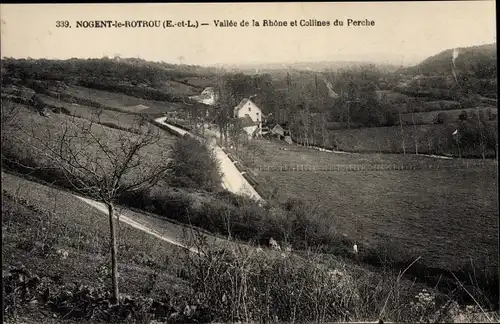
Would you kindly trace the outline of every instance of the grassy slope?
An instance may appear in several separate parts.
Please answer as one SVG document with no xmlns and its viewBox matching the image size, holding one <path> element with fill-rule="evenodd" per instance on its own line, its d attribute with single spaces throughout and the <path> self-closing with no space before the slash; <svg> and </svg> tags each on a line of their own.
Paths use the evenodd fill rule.
<svg viewBox="0 0 500 324">
<path fill-rule="evenodd" d="M 76 282 L 96 288 L 102 284 L 109 287 L 109 277 L 101 272 L 109 263 L 109 224 L 106 215 L 64 192 L 56 191 L 44 186 L 2 173 L 2 188 L 4 192 L 2 199 L 2 252 L 3 270 L 10 266 L 24 265 L 31 273 L 39 276 L 52 278 L 56 285 Z M 119 245 L 118 266 L 120 276 L 119 280 L 121 292 L 127 295 L 157 298 L 165 297 L 165 293 L 180 297 L 187 291 L 186 283 L 176 276 L 181 265 L 180 259 L 184 256 L 183 250 L 144 233 L 125 224 L 120 224 L 118 240 Z M 47 322 L 48 318 L 37 309 L 23 310 L 22 315 L 32 319 L 32 323 Z M 69 252 L 68 259 L 63 259 L 54 252 L 58 249 L 63 249 Z M 50 248 L 48 254 L 40 253 L 40 244 L 47 244 Z M 11 196 L 24 199 L 27 203 L 14 201 Z"/>
<path fill-rule="evenodd" d="M 109 221 L 106 215 L 76 198 L 69 193 L 57 190 L 8 174 L 2 173 L 2 189 L 8 196 L 3 198 L 6 207 L 3 221 L 4 241 L 4 266 L 25 262 L 34 263 L 44 267 L 38 269 L 54 275 L 64 275 L 63 280 L 69 282 L 77 279 L 89 284 L 97 280 L 97 262 L 107 262 L 108 255 Z M 149 273 L 155 270 L 163 273 L 167 282 L 177 282 L 172 277 L 175 273 L 175 263 L 169 263 L 168 259 L 177 258 L 183 250 L 140 231 L 125 224 L 121 223 L 119 227 L 119 268 L 125 273 L 130 271 L 137 274 Z M 53 265 L 49 264 L 56 259 L 44 260 L 19 249 L 19 240 L 32 239 L 32 244 L 38 241 L 52 242 L 55 248 L 64 248 L 70 251 L 69 258 Z M 129 294 L 137 293 L 143 283 L 143 277 L 129 277 L 123 288 L 124 293 Z M 20 197 L 26 200 L 29 204 L 38 206 L 43 212 L 35 211 L 26 206 L 21 206 L 12 200 L 9 196 Z M 151 259 L 156 264 L 148 269 L 141 261 L 141 255 Z M 25 232 L 16 231 L 16 226 L 29 226 Z M 95 260 L 94 264 L 87 262 L 80 264 L 80 257 L 84 260 Z M 15 211 L 19 207 L 22 215 L 15 215 Z"/>
<path fill-rule="evenodd" d="M 121 127 L 125 128 L 129 128 L 137 124 L 137 123 L 140 118 L 141 117 L 133 115 L 116 111 L 101 109 L 96 108 L 83 105 L 80 105 L 54 99 L 54 98 L 43 95 L 40 96 L 43 102 L 49 105 L 57 107 L 61 107 L 65 108 L 69 111 L 71 115 L 82 118 L 88 119 L 92 119 L 96 120 L 96 114 L 100 111 L 99 120 L 100 123 L 105 123 L 114 124 Z"/>
<path fill-rule="evenodd" d="M 9 266 L 23 264 L 32 273 L 43 277 L 47 276 L 53 279 L 56 285 L 76 282 L 93 287 L 98 286 L 101 279 L 107 279 L 100 271 L 108 262 L 107 227 L 107 217 L 65 192 L 54 191 L 48 187 L 34 183 L 6 174 L 2 174 L 2 182 L 5 192 L 10 196 L 23 197 L 30 206 L 37 206 L 35 210 L 18 203 L 4 195 L 2 212 L 3 224 L 3 252 L 4 270 Z M 160 298 L 169 295 L 178 300 L 190 293 L 187 284 L 176 276 L 178 269 L 183 266 L 181 256 L 183 252 L 172 246 L 121 223 L 119 239 L 119 266 L 121 291 L 127 295 L 156 298 Z M 26 323 L 60 323 L 60 318 L 48 318 L 42 307 L 32 306 L 24 306 L 20 320 Z M 46 255 L 33 247 L 44 242 L 52 247 Z M 63 259 L 54 252 L 61 248 L 69 252 L 68 259 Z M 46 214 L 40 213 L 39 209 L 52 212 Z M 157 274 L 154 282 L 150 279 L 153 274 Z M 404 281 L 405 288 L 411 283 Z"/>
<path fill-rule="evenodd" d="M 488 109 L 491 110 L 492 114 L 497 114 L 497 108 L 468 108 L 464 109 L 440 110 L 429 112 L 424 112 L 414 113 L 413 116 L 416 124 L 434 124 L 438 114 L 443 113 L 449 121 L 456 121 L 461 113 L 465 110 L 468 114 L 475 113 L 482 111 L 487 117 L 486 112 Z M 402 114 L 401 117 L 402 121 L 410 124 L 413 122 L 411 112 L 406 114 Z"/>
<path fill-rule="evenodd" d="M 33 140 L 33 135 L 46 141 L 51 137 L 51 143 L 55 145 L 57 137 L 61 135 L 62 125 L 69 123 L 72 129 L 78 130 L 73 125 L 73 123 L 81 123 L 86 120 L 62 114 L 52 114 L 47 118 L 34 113 L 25 107 L 20 106 L 18 121 L 20 128 L 11 130 L 9 137 L 15 148 L 23 155 L 43 154 L 43 148 L 37 140 Z M 148 161 L 152 161 L 152 164 L 159 163 L 164 163 L 168 157 L 170 147 L 176 138 L 158 129 L 162 136 L 159 141 L 142 149 L 142 156 Z M 126 137 L 135 136 L 134 134 L 97 124 L 92 125 L 94 134 L 111 140 L 110 147 L 114 147 L 119 144 L 119 137 Z M 89 152 L 90 156 L 98 153 L 96 145 L 92 145 L 85 148 L 85 152 Z M 75 144 L 82 142 L 78 140 L 73 142 Z M 40 162 L 44 161 L 44 158 L 40 157 Z M 45 162 L 50 163 L 45 157 Z"/>
<path fill-rule="evenodd" d="M 409 154 L 405 155 L 401 154 L 339 154 L 327 152 L 322 152 L 318 150 L 306 148 L 298 145 L 289 145 L 283 142 L 272 140 L 254 140 L 253 145 L 257 146 L 254 157 L 252 149 L 244 146 L 240 151 L 240 155 L 246 165 L 255 165 L 265 167 L 269 165 L 273 166 L 286 165 L 294 166 L 297 165 L 314 165 L 319 166 L 356 164 L 361 165 L 386 164 L 407 165 L 431 165 L 434 167 L 456 166 L 457 167 L 461 166 L 465 163 L 457 159 L 453 160 L 439 160 L 421 155 L 419 156 Z M 352 130 L 351 138 L 362 135 L 356 130 Z M 485 161 L 486 165 L 496 166 L 495 161 L 489 160 Z M 355 142 L 350 145 L 353 147 L 362 147 Z M 408 147 L 411 147 L 411 143 L 407 143 Z M 340 149 L 345 148 L 340 145 Z M 346 151 L 349 146 L 345 147 Z M 374 143 L 377 140 L 373 139 Z"/>
<path fill-rule="evenodd" d="M 376 246 L 383 246 L 389 242 L 400 248 L 398 252 L 412 256 L 422 255 L 426 264 L 446 268 L 455 268 L 468 262 L 469 258 L 480 260 L 488 257 L 494 259 L 498 252 L 498 229 L 497 218 L 498 206 L 496 173 L 494 169 L 468 169 L 464 170 L 373 172 L 331 172 L 323 173 L 301 172 L 261 172 L 260 177 L 270 189 L 277 189 L 280 197 L 298 197 L 315 202 L 333 224 L 335 229 L 351 238 Z"/>
<path fill-rule="evenodd" d="M 391 127 L 363 128 L 357 129 L 335 131 L 331 132 L 335 135 L 339 144 L 339 149 L 349 151 L 382 152 L 403 153 L 403 138 L 405 144 L 406 152 L 415 153 L 415 139 L 416 137 L 420 153 L 431 154 L 448 154 L 453 153 L 442 148 L 447 146 L 447 141 L 450 141 L 449 136 L 455 129 L 455 125 L 441 125 L 425 125 L 407 126 L 403 127 L 403 136 L 400 127 L 395 126 Z"/>
<path fill-rule="evenodd" d="M 456 267 L 468 261 L 470 257 L 477 259 L 496 256 L 498 252 L 497 240 L 498 230 L 497 166 L 496 161 L 486 160 L 485 165 L 475 167 L 460 160 L 444 160 L 412 155 L 370 154 L 333 154 L 271 141 L 261 140 L 256 142 L 259 148 L 255 155 L 255 164 L 263 166 L 272 165 L 291 165 L 322 166 L 329 165 L 370 164 L 423 165 L 425 170 L 409 171 L 335 172 L 299 172 L 295 171 L 279 172 L 255 171 L 258 186 L 268 192 L 276 191 L 280 200 L 291 197 L 309 200 L 318 205 L 338 233 L 345 233 L 348 237 L 374 245 L 382 245 L 388 241 L 396 242 L 402 253 L 414 256 L 422 255 L 427 264 L 445 267 Z M 248 165 L 252 157 L 249 152 L 244 160 Z"/>
<path fill-rule="evenodd" d="M 64 92 L 83 99 L 89 99 L 103 105 L 129 112 L 165 112 L 174 109 L 178 109 L 178 105 L 174 103 L 142 99 L 123 94 L 86 88 L 84 87 L 75 86 L 73 87 L 68 87 Z M 144 110 L 138 110 L 133 107 L 141 104 L 150 107 L 150 109 Z"/>
</svg>

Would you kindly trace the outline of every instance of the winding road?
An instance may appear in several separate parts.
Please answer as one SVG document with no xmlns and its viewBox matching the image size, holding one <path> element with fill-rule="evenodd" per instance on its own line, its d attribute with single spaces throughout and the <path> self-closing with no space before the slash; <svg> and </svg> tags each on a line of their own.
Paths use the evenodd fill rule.
<svg viewBox="0 0 500 324">
<path fill-rule="evenodd" d="M 248 196 L 258 201 L 262 201 L 263 199 L 244 177 L 224 151 L 217 145 L 211 142 L 209 146 L 215 150 L 216 157 L 220 164 L 222 176 L 222 184 L 225 189 L 235 194 Z M 202 138 L 176 126 L 170 124 L 166 122 L 166 117 L 155 119 L 156 122 L 169 128 L 174 132 L 181 136 L 188 134 L 201 140 Z"/>
</svg>

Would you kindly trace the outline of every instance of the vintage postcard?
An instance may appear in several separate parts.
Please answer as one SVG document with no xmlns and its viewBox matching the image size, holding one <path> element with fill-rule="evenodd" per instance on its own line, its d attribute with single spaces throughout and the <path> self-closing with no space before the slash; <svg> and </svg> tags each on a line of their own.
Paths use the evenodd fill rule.
<svg viewBox="0 0 500 324">
<path fill-rule="evenodd" d="M 3 314 L 5 323 L 117 323 L 440 322 L 499 322 L 498 126 L 496 16 L 495 1 L 218 3 L 12 4 L 1 4 L 1 115 Z"/>
</svg>

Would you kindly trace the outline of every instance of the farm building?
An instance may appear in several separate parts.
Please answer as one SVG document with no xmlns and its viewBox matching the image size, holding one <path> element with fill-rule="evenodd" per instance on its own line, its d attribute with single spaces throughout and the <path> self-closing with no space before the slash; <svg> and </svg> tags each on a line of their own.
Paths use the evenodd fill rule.
<svg viewBox="0 0 500 324">
<path fill-rule="evenodd" d="M 249 138 L 251 138 L 259 135 L 260 129 L 260 125 L 259 123 L 252 120 L 250 116 L 247 116 L 239 118 L 240 124 L 245 133 L 247 134 Z"/>
<path fill-rule="evenodd" d="M 265 118 L 260 107 L 259 107 L 253 102 L 249 99 L 245 98 L 235 107 L 233 113 L 233 117 L 241 119 L 243 124 L 243 128 L 247 134 L 252 134 L 255 136 L 260 136 L 262 129 L 262 119 Z"/>
<path fill-rule="evenodd" d="M 275 126 L 271 128 L 270 133 L 271 135 L 276 137 L 281 140 L 286 140 L 284 141 L 290 144 L 292 143 L 290 131 L 281 125 L 280 124 L 276 124 Z"/>
<path fill-rule="evenodd" d="M 207 87 L 202 91 L 200 95 L 190 96 L 189 99 L 202 103 L 206 105 L 211 105 L 209 106 L 215 105 L 216 102 L 218 97 L 216 90 L 212 87 Z"/>
</svg>

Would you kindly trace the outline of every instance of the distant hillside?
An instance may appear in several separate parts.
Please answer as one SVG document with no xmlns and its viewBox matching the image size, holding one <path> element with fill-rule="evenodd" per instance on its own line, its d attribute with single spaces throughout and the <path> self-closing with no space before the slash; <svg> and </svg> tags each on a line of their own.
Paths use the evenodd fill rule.
<svg viewBox="0 0 500 324">
<path fill-rule="evenodd" d="M 271 63 L 253 64 L 231 65 L 226 65 L 225 68 L 230 71 L 239 71 L 249 73 L 264 73 L 288 70 L 311 71 L 317 72 L 332 71 L 336 71 L 340 69 L 349 69 L 355 67 L 374 65 L 381 70 L 387 72 L 392 72 L 397 70 L 397 66 L 388 64 L 376 63 L 365 61 L 323 61 L 319 62 L 306 62 L 284 63 Z"/>
<path fill-rule="evenodd" d="M 457 48 L 458 52 L 458 56 L 455 61 L 457 72 L 460 73 L 474 76 L 481 79 L 496 78 L 497 74 L 497 63 L 496 65 L 497 56 L 496 43 L 477 46 Z M 452 57 L 453 49 L 448 49 L 438 54 L 430 57 L 429 57 L 417 65 L 406 69 L 406 72 L 427 75 L 446 74 L 450 74 L 452 67 Z"/>
<path fill-rule="evenodd" d="M 189 80 L 208 79 L 214 76 L 215 70 L 211 68 L 187 65 L 176 65 L 163 62 L 152 62 L 133 58 L 71 59 L 67 60 L 27 59 L 2 58 L 2 85 L 6 86 L 10 84 L 26 84 L 29 80 L 58 81 L 68 85 L 76 85 L 113 92 L 122 93 L 149 100 L 180 101 L 184 97 L 201 92 L 199 85 L 189 83 Z"/>
<path fill-rule="evenodd" d="M 415 66 L 398 71 L 398 75 L 404 75 L 405 80 L 400 80 L 398 87 L 399 91 L 412 96 L 425 97 L 430 97 L 438 99 L 454 100 L 459 97 L 471 97 L 472 94 L 490 98 L 497 98 L 497 58 L 496 43 L 485 45 L 457 48 L 458 54 L 455 60 L 455 64 L 456 80 L 453 74 L 453 48 L 441 52 L 424 60 Z"/>
</svg>

